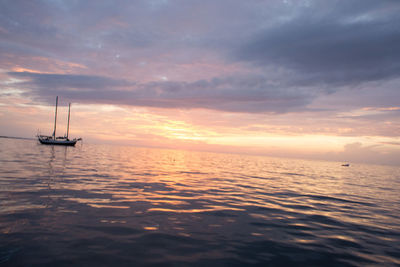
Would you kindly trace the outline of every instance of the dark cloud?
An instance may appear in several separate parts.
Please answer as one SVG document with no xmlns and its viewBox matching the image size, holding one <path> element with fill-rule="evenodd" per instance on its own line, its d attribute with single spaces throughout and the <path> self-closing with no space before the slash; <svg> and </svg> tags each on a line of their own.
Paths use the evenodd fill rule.
<svg viewBox="0 0 400 267">
<path fill-rule="evenodd" d="M 350 89 L 355 84 L 369 81 L 388 80 L 400 76 L 400 5 L 398 1 L 351 0 L 347 1 L 253 1 L 231 0 L 211 1 L 162 0 L 114 1 L 105 0 L 93 1 L 7 1 L 0 1 L 0 68 L 8 71 L 16 67 L 53 73 L 65 72 L 70 74 L 42 74 L 18 72 L 10 72 L 12 76 L 28 81 L 17 86 L 23 86 L 37 99 L 51 103 L 54 95 L 64 95 L 78 102 L 106 103 L 174 108 L 204 108 L 240 112 L 269 112 L 280 113 L 306 110 L 316 97 Z M 194 75 L 202 72 L 206 73 L 199 78 L 180 78 L 175 81 L 161 82 L 156 80 L 167 72 L 171 73 L 183 70 Z M 385 100 L 378 104 L 375 97 L 367 97 L 370 106 L 383 106 L 394 101 L 394 97 L 378 98 Z M 397 90 L 397 86 L 389 89 L 384 92 Z M 151 82 L 130 82 L 130 80 Z M 230 72 L 224 69 L 235 69 Z"/>
<path fill-rule="evenodd" d="M 400 11 L 400 3 L 396 1 L 346 1 L 346 3 L 333 1 L 322 5 L 313 4 L 302 12 L 289 20 L 263 30 L 256 34 L 247 42 L 235 51 L 234 57 L 239 60 L 251 62 L 259 66 L 278 66 L 294 70 L 302 75 L 299 81 L 308 83 L 349 84 L 356 82 L 372 81 L 400 76 L 400 19 L 398 15 Z"/>
<path fill-rule="evenodd" d="M 24 79 L 24 78 L 28 78 L 30 80 L 26 84 L 32 84 L 38 87 L 42 87 L 46 89 L 63 89 L 67 88 L 80 89 L 94 89 L 99 91 L 115 87 L 121 87 L 133 85 L 134 83 L 119 79 L 114 79 L 106 77 L 90 75 L 63 74 L 49 74 L 43 73 L 21 72 L 9 72 L 8 74 L 12 76 Z"/>
<path fill-rule="evenodd" d="M 209 80 L 201 80 L 194 82 L 177 82 L 169 81 L 138 84 L 123 80 L 99 76 L 58 74 L 44 74 L 25 72 L 11 72 L 7 74 L 21 79 L 19 86 L 23 87 L 28 95 L 33 95 L 37 100 L 52 103 L 55 94 L 79 102 L 117 104 L 169 108 L 201 108 L 237 112 L 267 112 L 278 113 L 305 110 L 307 106 L 318 93 L 314 92 L 305 92 L 296 88 L 282 88 L 270 83 L 268 79 L 262 76 L 213 78 Z"/>
</svg>

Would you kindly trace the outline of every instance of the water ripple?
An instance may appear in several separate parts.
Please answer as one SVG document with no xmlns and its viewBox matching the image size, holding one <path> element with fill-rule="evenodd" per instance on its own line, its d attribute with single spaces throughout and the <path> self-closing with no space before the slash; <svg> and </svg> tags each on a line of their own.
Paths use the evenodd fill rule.
<svg viewBox="0 0 400 267">
<path fill-rule="evenodd" d="M 121 265 L 212 265 L 219 266 L 274 265 L 340 266 L 353 265 L 399 265 L 400 221 L 399 168 L 353 164 L 350 168 L 340 168 L 340 163 L 318 162 L 258 157 L 137 148 L 87 145 L 70 148 L 43 146 L 28 140 L 0 140 L 0 144 L 7 152 L 0 155 L 0 263 L 14 266 L 37 265 L 94 265 L 98 266 Z"/>
</svg>

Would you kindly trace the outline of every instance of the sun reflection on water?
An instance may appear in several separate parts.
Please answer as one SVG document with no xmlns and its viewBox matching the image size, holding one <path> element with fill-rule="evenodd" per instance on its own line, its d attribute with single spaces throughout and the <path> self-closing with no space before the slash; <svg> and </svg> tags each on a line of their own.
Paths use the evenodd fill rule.
<svg viewBox="0 0 400 267">
<path fill-rule="evenodd" d="M 160 259 L 166 260 L 177 246 L 185 248 L 179 252 L 191 259 L 203 256 L 221 258 L 233 255 L 247 255 L 245 261 L 251 258 L 259 262 L 275 253 L 289 253 L 290 249 L 300 254 L 307 250 L 343 254 L 347 257 L 360 257 L 368 260 L 365 250 L 371 254 L 386 250 L 373 263 L 397 262 L 391 249 L 398 242 L 400 219 L 398 169 L 379 166 L 357 165 L 345 169 L 335 162 L 322 162 L 235 155 L 140 148 L 84 145 L 73 148 L 41 146 L 33 142 L 22 145 L 14 142 L 8 149 L 9 153 L 1 156 L 6 165 L 0 165 L 0 197 L 2 205 L 0 211 L 0 230 L 5 235 L 49 231 L 57 237 L 61 233 L 68 242 L 90 242 L 86 240 L 103 240 L 119 248 L 127 246 L 133 242 L 148 249 L 162 250 Z M 291 248 L 286 251 L 272 251 L 278 249 Z"/>
</svg>

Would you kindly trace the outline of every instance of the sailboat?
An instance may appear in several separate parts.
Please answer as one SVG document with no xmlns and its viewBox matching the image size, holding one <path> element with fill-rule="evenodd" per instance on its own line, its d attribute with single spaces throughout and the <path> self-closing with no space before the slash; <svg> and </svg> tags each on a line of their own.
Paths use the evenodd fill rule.
<svg viewBox="0 0 400 267">
<path fill-rule="evenodd" d="M 83 140 L 80 138 L 75 138 L 71 140 L 69 138 L 69 133 L 70 113 L 70 108 L 71 104 L 69 103 L 68 117 L 67 132 L 66 136 L 60 137 L 56 137 L 56 133 L 57 115 L 58 100 L 58 96 L 57 95 L 56 100 L 55 119 L 54 126 L 54 130 L 52 135 L 51 136 L 41 135 L 37 135 L 38 139 L 41 144 L 52 145 L 56 145 L 73 146 L 78 142 L 76 141 Z"/>
</svg>

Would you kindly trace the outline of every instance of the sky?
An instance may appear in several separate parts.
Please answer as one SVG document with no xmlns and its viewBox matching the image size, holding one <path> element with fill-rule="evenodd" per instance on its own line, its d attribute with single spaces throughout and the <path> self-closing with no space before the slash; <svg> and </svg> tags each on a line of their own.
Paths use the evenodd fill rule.
<svg viewBox="0 0 400 267">
<path fill-rule="evenodd" d="M 58 135 L 66 133 L 67 105 L 72 102 L 70 136 L 83 138 L 85 142 L 183 149 L 342 161 L 400 165 L 400 15 L 400 2 L 396 0 L 348 0 L 344 1 L 282 0 L 201 0 L 144 0 L 140 1 L 110 0 L 83 1 L 77 0 L 0 0 L 0 136 L 34 137 L 38 132 L 50 135 L 53 130 L 55 97 L 59 96 Z"/>
</svg>

